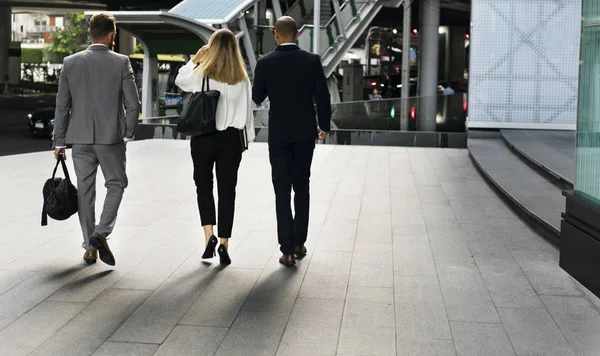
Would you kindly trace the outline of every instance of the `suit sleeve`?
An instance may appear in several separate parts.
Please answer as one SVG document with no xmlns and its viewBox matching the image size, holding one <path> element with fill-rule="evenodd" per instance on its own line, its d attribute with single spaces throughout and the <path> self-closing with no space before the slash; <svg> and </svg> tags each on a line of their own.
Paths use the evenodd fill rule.
<svg viewBox="0 0 600 356">
<path fill-rule="evenodd" d="M 320 59 L 321 58 L 315 55 L 314 68 L 315 73 L 314 88 L 314 98 L 316 103 L 319 127 L 322 131 L 326 132 L 330 131 L 331 111 L 331 105 L 330 96 L 326 80 Z"/>
<path fill-rule="evenodd" d="M 56 147 L 60 148 L 62 147 L 66 147 L 66 134 L 68 129 L 70 118 L 70 114 L 72 106 L 72 102 L 67 75 L 67 61 L 66 57 L 63 61 L 62 69 L 60 73 L 58 87 L 58 92 L 56 98 L 56 103 L 54 123 L 54 139 Z"/>
<path fill-rule="evenodd" d="M 122 87 L 126 112 L 126 118 L 125 135 L 124 139 L 129 140 L 133 138 L 139 122 L 139 116 L 141 104 L 140 104 L 137 86 L 136 86 L 134 74 L 129 58 L 126 57 L 122 74 Z"/>
<path fill-rule="evenodd" d="M 252 100 L 258 105 L 262 104 L 268 96 L 266 85 L 266 75 L 263 61 L 259 60 L 257 63 L 254 74 L 254 84 L 252 87 Z"/>
</svg>

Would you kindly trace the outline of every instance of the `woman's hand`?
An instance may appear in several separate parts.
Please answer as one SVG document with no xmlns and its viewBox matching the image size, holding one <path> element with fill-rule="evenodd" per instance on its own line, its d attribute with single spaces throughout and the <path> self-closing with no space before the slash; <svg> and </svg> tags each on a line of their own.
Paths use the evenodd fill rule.
<svg viewBox="0 0 600 356">
<path fill-rule="evenodd" d="M 196 55 L 192 58 L 192 62 L 195 64 L 197 64 L 201 62 L 208 50 L 208 45 L 205 45 L 197 51 Z"/>
</svg>

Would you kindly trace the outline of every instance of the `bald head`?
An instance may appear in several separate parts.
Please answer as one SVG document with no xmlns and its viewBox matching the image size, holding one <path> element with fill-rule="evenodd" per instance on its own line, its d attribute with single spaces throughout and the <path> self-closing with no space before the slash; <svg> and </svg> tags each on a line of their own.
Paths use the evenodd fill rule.
<svg viewBox="0 0 600 356">
<path fill-rule="evenodd" d="M 278 40 L 278 44 L 289 42 L 295 42 L 297 35 L 297 26 L 295 20 L 291 17 L 287 16 L 283 16 L 276 21 L 274 28 L 276 37 L 279 41 Z"/>
</svg>

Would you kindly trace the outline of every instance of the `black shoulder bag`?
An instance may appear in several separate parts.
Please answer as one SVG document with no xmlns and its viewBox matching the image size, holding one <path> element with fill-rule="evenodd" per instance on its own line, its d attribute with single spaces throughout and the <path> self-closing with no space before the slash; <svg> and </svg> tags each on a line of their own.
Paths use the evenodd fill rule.
<svg viewBox="0 0 600 356">
<path fill-rule="evenodd" d="M 47 226 L 48 215 L 55 220 L 66 220 L 78 211 L 78 201 L 77 190 L 71 182 L 66 165 L 62 157 L 63 156 L 59 156 L 51 178 L 47 180 L 43 188 L 43 194 L 44 202 L 42 212 L 42 217 L 41 226 Z M 55 178 L 57 170 L 59 164 L 61 164 L 66 179 Z"/>
<path fill-rule="evenodd" d="M 183 135 L 188 136 L 199 136 L 213 133 L 217 131 L 216 126 L 216 114 L 217 106 L 220 96 L 220 92 L 216 90 L 210 90 L 208 78 L 203 78 L 201 91 L 187 94 L 182 100 L 182 110 L 177 121 L 177 131 Z M 205 89 L 205 82 L 206 84 L 206 92 Z"/>
</svg>

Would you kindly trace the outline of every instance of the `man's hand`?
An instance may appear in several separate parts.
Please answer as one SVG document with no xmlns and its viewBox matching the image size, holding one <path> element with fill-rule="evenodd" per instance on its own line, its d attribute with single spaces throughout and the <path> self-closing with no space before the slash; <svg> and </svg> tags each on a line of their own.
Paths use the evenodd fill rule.
<svg viewBox="0 0 600 356">
<path fill-rule="evenodd" d="M 63 148 L 56 148 L 54 151 L 54 155 L 56 160 L 58 160 L 60 156 L 61 157 L 66 161 L 67 158 L 65 149 Z"/>
<path fill-rule="evenodd" d="M 325 140 L 327 136 L 327 133 L 323 131 L 319 130 L 318 133 L 318 139 L 321 140 Z"/>
</svg>

